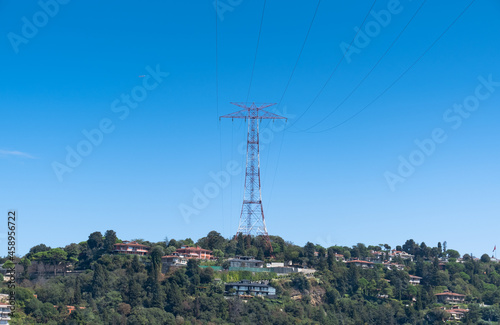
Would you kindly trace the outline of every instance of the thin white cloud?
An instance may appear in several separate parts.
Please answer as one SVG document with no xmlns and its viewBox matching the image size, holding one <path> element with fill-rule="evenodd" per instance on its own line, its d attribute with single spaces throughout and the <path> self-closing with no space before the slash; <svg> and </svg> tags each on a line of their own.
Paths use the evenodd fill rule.
<svg viewBox="0 0 500 325">
<path fill-rule="evenodd" d="M 0 155 L 3 156 L 15 156 L 27 158 L 31 159 L 35 159 L 36 158 L 31 155 L 30 154 L 18 151 L 14 151 L 2 150 L 0 148 Z"/>
</svg>

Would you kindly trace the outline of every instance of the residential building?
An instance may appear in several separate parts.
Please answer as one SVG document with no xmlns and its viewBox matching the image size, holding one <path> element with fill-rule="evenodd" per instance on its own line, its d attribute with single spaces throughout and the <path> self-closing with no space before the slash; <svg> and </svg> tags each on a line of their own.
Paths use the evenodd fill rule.
<svg viewBox="0 0 500 325">
<path fill-rule="evenodd" d="M 452 291 L 445 291 L 442 293 L 435 294 L 439 303 L 451 304 L 462 303 L 463 303 L 465 299 L 465 295 L 451 292 Z"/>
<path fill-rule="evenodd" d="M 345 259 L 344 255 L 343 254 L 339 254 L 335 253 L 334 256 L 335 260 L 338 261 L 344 261 Z"/>
<path fill-rule="evenodd" d="M 374 268 L 374 263 L 372 262 L 361 260 L 352 260 L 348 261 L 345 261 L 346 264 L 354 265 L 359 267 L 366 268 Z"/>
<path fill-rule="evenodd" d="M 212 260 L 216 258 L 212 256 L 212 251 L 204 249 L 198 246 L 195 247 L 183 246 L 182 247 L 176 250 L 174 255 L 184 256 L 188 259 L 194 258 L 197 259 L 208 260 Z"/>
<path fill-rule="evenodd" d="M 200 248 L 201 247 L 194 247 L 182 246 L 170 255 L 162 256 L 162 272 L 166 272 L 171 266 L 178 267 L 186 266 L 189 259 L 211 260 L 215 259 L 212 254 L 212 251 Z"/>
<path fill-rule="evenodd" d="M 115 253 L 122 254 L 127 254 L 143 256 L 149 254 L 150 248 L 149 246 L 144 245 L 140 244 L 135 241 L 124 241 L 121 243 L 114 244 L 114 248 L 113 252 Z"/>
<path fill-rule="evenodd" d="M 410 278 L 409 283 L 413 285 L 419 285 L 422 278 L 417 276 L 411 275 L 410 274 Z"/>
<path fill-rule="evenodd" d="M 161 257 L 162 263 L 166 264 L 166 266 L 183 266 L 187 265 L 187 258 L 181 255 L 176 255 L 175 253 L 172 255 L 168 255 Z"/>
<path fill-rule="evenodd" d="M 243 280 L 238 282 L 226 283 L 225 288 L 226 294 L 231 295 L 237 295 L 239 296 L 244 295 L 259 296 L 276 297 L 276 289 L 264 282 L 252 282 L 248 280 Z"/>
<path fill-rule="evenodd" d="M 275 267 L 280 267 L 291 266 L 292 264 L 291 260 L 286 262 L 272 262 L 266 263 L 266 267 L 268 268 Z"/>
<path fill-rule="evenodd" d="M 258 268 L 262 268 L 264 264 L 264 262 L 263 261 L 254 259 L 254 257 L 250 256 L 239 256 L 239 257 L 228 259 L 229 264 L 230 262 L 230 267 L 243 267 Z"/>
<path fill-rule="evenodd" d="M 392 270 L 399 270 L 401 271 L 405 269 L 405 265 L 395 263 L 391 263 L 387 262 L 388 263 L 383 263 L 384 267 L 385 267 Z"/>
<path fill-rule="evenodd" d="M 10 317 L 9 315 L 11 312 L 11 305 L 10 305 L 6 303 L 0 303 L 0 324 L 2 325 L 9 324 Z"/>
<path fill-rule="evenodd" d="M 403 259 L 404 260 L 408 260 L 413 261 L 413 259 L 414 255 L 412 255 L 406 252 L 402 251 L 398 251 L 394 249 L 393 249 L 389 255 L 389 256 L 392 261 L 392 258 L 399 257 Z"/>
<path fill-rule="evenodd" d="M 373 261 L 374 262 L 379 261 L 381 262 L 385 260 L 385 258 L 386 252 L 380 251 L 375 251 L 373 250 L 369 252 L 374 256 L 372 257 L 368 257 L 369 261 Z"/>
<path fill-rule="evenodd" d="M 450 314 L 450 316 L 449 320 L 453 320 L 460 321 L 469 310 L 470 309 L 463 309 L 458 307 L 460 306 L 453 306 L 452 308 L 448 309 L 444 309 L 446 312 Z"/>
<path fill-rule="evenodd" d="M 266 263 L 266 267 L 268 268 L 277 267 L 284 267 L 285 265 L 285 263 L 283 262 L 269 262 L 271 263 Z"/>
</svg>

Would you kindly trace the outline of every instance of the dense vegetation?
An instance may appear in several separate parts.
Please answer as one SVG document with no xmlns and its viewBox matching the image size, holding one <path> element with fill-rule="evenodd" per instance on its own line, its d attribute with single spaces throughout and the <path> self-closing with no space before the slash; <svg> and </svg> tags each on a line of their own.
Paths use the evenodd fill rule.
<svg viewBox="0 0 500 325">
<path fill-rule="evenodd" d="M 476 260 L 466 254 L 459 261 L 460 253 L 439 243 L 435 248 L 410 240 L 396 249 L 414 255 L 413 261 L 396 258 L 393 262 L 406 265 L 405 270 L 391 270 L 378 263 L 373 269 L 366 269 L 335 260 L 335 253 L 342 254 L 347 258 L 368 258 L 373 256 L 372 251 L 389 254 L 391 247 L 387 245 L 367 246 L 361 243 L 351 247 L 334 246 L 326 248 L 310 243 L 301 248 L 276 236 L 271 237 L 273 253 L 261 238 L 242 237 L 227 240 L 214 231 L 194 243 L 191 239 L 166 241 L 153 243 L 142 240 L 136 240 L 152 247 L 150 256 L 142 257 L 111 254 L 114 244 L 119 241 L 114 231 L 107 231 L 104 236 L 99 232 L 92 233 L 87 241 L 60 248 L 50 248 L 43 244 L 32 247 L 28 254 L 16 262 L 26 268 L 19 275 L 16 295 L 19 311 L 10 324 L 440 324 L 449 316 L 436 301 L 435 293 L 447 290 L 467 295 L 463 306 L 470 310 L 461 322 L 469 324 L 495 324 L 500 321 L 500 264 L 492 262 L 486 254 Z M 197 260 L 190 260 L 187 267 L 175 269 L 166 274 L 161 273 L 161 256 L 171 253 L 182 245 L 195 245 L 214 251 L 219 260 L 210 264 L 224 265 L 224 259 L 238 255 L 250 255 L 266 261 L 291 261 L 295 264 L 314 268 L 318 271 L 310 278 L 297 274 L 279 277 L 273 273 L 252 273 L 245 271 L 215 271 L 209 267 L 200 268 Z M 278 299 L 253 298 L 247 301 L 233 297 L 224 297 L 224 281 L 268 279 L 277 290 Z M 65 276 L 31 275 L 26 269 L 34 262 L 62 267 L 69 272 Z M 409 274 L 422 277 L 421 285 L 409 284 Z M 66 306 L 76 306 L 70 315 Z M 8 292 L 4 284 L 0 290 Z M 440 262 L 445 262 L 443 271 Z"/>
</svg>

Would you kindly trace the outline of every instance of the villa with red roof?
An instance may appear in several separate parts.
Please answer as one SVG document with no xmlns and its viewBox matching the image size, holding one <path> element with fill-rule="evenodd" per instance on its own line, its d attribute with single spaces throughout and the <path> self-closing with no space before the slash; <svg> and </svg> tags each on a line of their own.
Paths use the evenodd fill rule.
<svg viewBox="0 0 500 325">
<path fill-rule="evenodd" d="M 414 255 L 412 255 L 406 252 L 402 251 L 398 251 L 394 249 L 393 249 L 389 255 L 390 260 L 391 260 L 396 257 L 399 257 L 403 259 L 404 260 L 408 260 L 413 261 L 413 259 Z"/>
<path fill-rule="evenodd" d="M 415 276 L 413 275 L 409 275 L 410 278 L 409 283 L 413 285 L 419 285 L 421 280 L 422 280 L 422 277 Z"/>
<path fill-rule="evenodd" d="M 444 309 L 446 312 L 450 314 L 450 320 L 461 320 L 468 311 L 469 313 L 469 309 L 458 308 L 460 307 L 458 306 L 454 306 L 450 309 Z"/>
<path fill-rule="evenodd" d="M 183 246 L 178 249 L 170 255 L 166 255 L 161 258 L 163 267 L 162 268 L 162 273 L 172 266 L 186 266 L 189 259 L 211 260 L 215 259 L 212 254 L 212 251 L 204 249 L 200 247 L 195 247 Z"/>
<path fill-rule="evenodd" d="M 202 248 L 198 246 L 195 247 L 183 246 L 182 247 L 176 250 L 174 254 L 175 255 L 183 256 L 187 258 L 188 259 L 195 258 L 193 259 L 211 260 L 215 259 L 212 254 L 212 251 L 205 249 Z"/>
<path fill-rule="evenodd" d="M 123 254 L 127 254 L 143 256 L 149 254 L 150 248 L 148 246 L 140 244 L 135 241 L 124 241 L 121 243 L 114 244 L 114 248 L 113 252 L 116 253 Z"/>
<path fill-rule="evenodd" d="M 445 291 L 442 293 L 435 294 L 436 298 L 437 297 L 438 302 L 442 303 L 449 304 L 463 303 L 465 299 L 465 295 L 451 292 L 452 291 Z"/>
</svg>

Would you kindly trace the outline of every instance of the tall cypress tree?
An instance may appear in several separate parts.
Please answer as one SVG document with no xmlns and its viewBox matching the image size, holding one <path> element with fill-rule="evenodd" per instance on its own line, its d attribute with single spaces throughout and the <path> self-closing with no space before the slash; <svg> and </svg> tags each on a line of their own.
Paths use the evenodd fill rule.
<svg viewBox="0 0 500 325">
<path fill-rule="evenodd" d="M 95 298 L 102 296 L 106 291 L 107 277 L 105 267 L 100 264 L 96 264 L 95 267 L 92 283 L 92 296 Z"/>
<path fill-rule="evenodd" d="M 80 278 L 76 276 L 74 290 L 73 303 L 76 305 L 80 304 L 81 300 L 81 289 Z"/>
<path fill-rule="evenodd" d="M 105 237 L 103 245 L 104 252 L 106 253 L 110 253 L 112 252 L 114 248 L 114 244 L 116 244 L 117 240 L 116 232 L 112 230 L 107 230 L 105 233 Z"/>
</svg>

